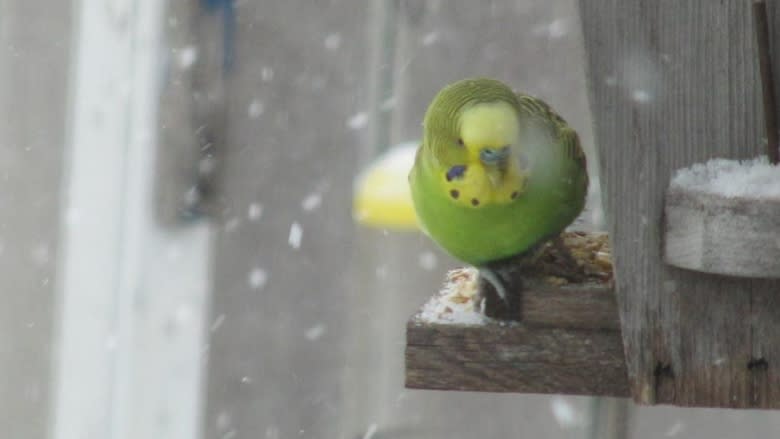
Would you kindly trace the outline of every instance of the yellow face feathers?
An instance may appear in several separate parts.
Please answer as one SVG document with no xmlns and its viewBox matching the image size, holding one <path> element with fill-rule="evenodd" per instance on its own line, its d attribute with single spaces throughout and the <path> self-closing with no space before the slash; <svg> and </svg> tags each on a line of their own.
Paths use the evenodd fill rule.
<svg viewBox="0 0 780 439">
<path fill-rule="evenodd" d="M 516 110 L 506 102 L 477 104 L 464 110 L 461 115 L 459 127 L 462 141 L 474 159 L 478 158 L 480 151 L 484 148 L 499 148 L 517 143 L 519 125 Z"/>
<path fill-rule="evenodd" d="M 516 156 L 519 137 L 519 124 L 516 110 L 508 103 L 499 101 L 488 103 L 481 103 L 468 107 L 462 111 L 457 126 L 462 146 L 467 152 L 465 162 L 447 169 L 442 182 L 453 202 L 465 206 L 477 208 L 493 205 L 501 205 L 513 202 L 523 193 L 527 182 L 527 169 L 523 169 Z"/>
</svg>

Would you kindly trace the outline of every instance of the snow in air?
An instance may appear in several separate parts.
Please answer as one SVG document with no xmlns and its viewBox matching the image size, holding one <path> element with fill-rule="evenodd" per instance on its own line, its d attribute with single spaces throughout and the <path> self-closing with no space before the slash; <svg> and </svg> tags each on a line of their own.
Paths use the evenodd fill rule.
<svg viewBox="0 0 780 439">
<path fill-rule="evenodd" d="M 630 99 L 639 104 L 645 104 L 657 99 L 663 93 L 662 85 L 663 83 L 659 67 L 654 56 L 641 51 L 636 51 L 623 58 L 619 66 L 619 76 L 621 79 L 621 84 L 626 94 Z"/>
<path fill-rule="evenodd" d="M 221 411 L 217 416 L 215 422 L 217 430 L 224 431 L 231 427 L 232 423 L 232 418 L 229 413 L 225 411 Z"/>
<path fill-rule="evenodd" d="M 712 159 L 705 164 L 698 163 L 688 168 L 677 170 L 672 178 L 671 187 L 691 190 L 730 198 L 741 197 L 780 200 L 780 167 L 771 165 L 765 155 L 754 159 L 741 161 L 722 159 Z"/>
<path fill-rule="evenodd" d="M 557 18 L 548 23 L 537 25 L 532 29 L 532 33 L 536 36 L 542 36 L 553 40 L 562 38 L 569 33 L 569 25 L 567 19 Z"/>
<path fill-rule="evenodd" d="M 432 31 L 423 36 L 422 41 L 421 41 L 423 46 L 428 46 L 432 45 L 438 41 L 439 39 L 439 33 L 435 31 Z"/>
<path fill-rule="evenodd" d="M 322 202 L 322 198 L 321 194 L 315 192 L 308 195 L 302 200 L 301 205 L 302 209 L 307 212 L 315 210 L 319 208 Z"/>
<path fill-rule="evenodd" d="M 363 439 L 373 439 L 378 429 L 377 423 L 373 423 L 368 426 L 368 427 L 364 435 L 363 434 Z"/>
<path fill-rule="evenodd" d="M 265 109 L 263 102 L 257 99 L 253 99 L 250 103 L 247 110 L 248 116 L 252 119 L 257 119 L 264 113 Z"/>
<path fill-rule="evenodd" d="M 368 122 L 368 114 L 365 112 L 359 112 L 349 118 L 347 122 L 347 126 L 351 129 L 356 130 L 360 129 L 366 126 Z"/>
<path fill-rule="evenodd" d="M 265 286 L 267 282 L 268 278 L 267 272 L 263 269 L 258 267 L 251 270 L 248 276 L 248 282 L 251 287 L 255 289 L 259 289 Z"/>
<path fill-rule="evenodd" d="M 194 206 L 199 202 L 201 198 L 199 190 L 196 186 L 192 186 L 185 192 L 184 197 L 184 201 L 186 206 L 190 208 Z"/>
<path fill-rule="evenodd" d="M 575 427 L 583 423 L 583 415 L 577 411 L 571 403 L 571 402 L 564 397 L 556 396 L 550 401 L 553 416 L 560 427 L 566 429 Z"/>
<path fill-rule="evenodd" d="M 210 332 L 216 332 L 223 324 L 226 318 L 226 316 L 223 312 L 223 314 L 218 315 L 214 320 L 210 326 Z"/>
<path fill-rule="evenodd" d="M 325 37 L 323 42 L 326 49 L 331 50 L 336 50 L 340 48 L 342 43 L 342 38 L 340 34 L 336 33 L 332 33 Z"/>
<path fill-rule="evenodd" d="M 632 100 L 633 100 L 638 103 L 645 104 L 643 103 L 648 103 L 651 99 L 651 95 L 645 90 L 639 89 L 637 89 L 632 91 L 631 96 Z"/>
<path fill-rule="evenodd" d="M 272 80 L 274 77 L 274 70 L 270 67 L 264 67 L 262 68 L 261 69 L 261 78 L 263 82 L 267 82 Z"/>
<path fill-rule="evenodd" d="M 290 229 L 288 239 L 288 244 L 294 249 L 299 249 L 300 247 L 303 233 L 303 229 L 301 225 L 297 222 L 293 222 Z"/>
<path fill-rule="evenodd" d="M 188 46 L 179 50 L 177 55 L 179 67 L 183 70 L 189 69 L 195 62 L 197 60 L 198 54 L 197 48 L 194 46 Z"/>
<path fill-rule="evenodd" d="M 678 421 L 673 424 L 670 427 L 666 432 L 665 435 L 667 437 L 674 437 L 676 436 L 684 430 L 684 426 L 682 422 Z"/>
<path fill-rule="evenodd" d="M 324 334 L 326 330 L 325 325 L 321 324 L 317 324 L 305 330 L 304 335 L 305 338 L 310 341 L 315 341 L 321 338 Z"/>
<path fill-rule="evenodd" d="M 251 203 L 248 207 L 247 214 L 249 221 L 258 221 L 261 217 L 263 212 L 263 208 L 262 204 L 258 203 Z"/>
</svg>

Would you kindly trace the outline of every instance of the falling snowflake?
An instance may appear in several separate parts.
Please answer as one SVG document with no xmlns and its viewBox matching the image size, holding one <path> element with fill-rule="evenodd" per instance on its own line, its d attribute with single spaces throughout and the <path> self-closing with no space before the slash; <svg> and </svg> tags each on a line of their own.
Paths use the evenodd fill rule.
<svg viewBox="0 0 780 439">
<path fill-rule="evenodd" d="M 213 322 L 210 327 L 210 332 L 216 332 L 223 324 L 226 318 L 226 316 L 223 312 L 223 314 L 218 315 Z"/>
<path fill-rule="evenodd" d="M 267 82 L 271 81 L 274 77 L 274 70 L 270 67 L 264 67 L 262 68 L 261 69 L 261 78 L 263 82 Z"/>
<path fill-rule="evenodd" d="M 290 246 L 294 249 L 299 249 L 300 247 L 303 233 L 303 229 L 301 225 L 297 222 L 293 222 L 291 225 L 288 238 L 288 242 Z"/>
<path fill-rule="evenodd" d="M 316 209 L 321 205 L 322 201 L 322 196 L 318 193 L 311 193 L 305 198 L 301 201 L 301 206 L 304 211 L 312 211 Z"/>
<path fill-rule="evenodd" d="M 250 221 L 256 221 L 261 218 L 263 212 L 263 208 L 262 204 L 258 203 L 251 203 L 248 207 L 247 215 Z"/>
<path fill-rule="evenodd" d="M 638 89 L 632 91 L 631 96 L 632 100 L 633 100 L 638 103 L 643 104 L 648 102 L 652 99 L 651 98 L 650 94 L 646 91 L 644 90 Z"/>
<path fill-rule="evenodd" d="M 551 407 L 553 415 L 560 427 L 565 428 L 571 428 L 581 424 L 582 422 L 582 417 L 568 400 L 562 397 L 554 397 L 551 402 Z"/>
<path fill-rule="evenodd" d="M 183 48 L 178 51 L 178 63 L 179 67 L 183 70 L 189 69 L 194 64 L 197 59 L 198 55 L 198 49 L 194 46 L 188 46 Z"/>
<path fill-rule="evenodd" d="M 331 50 L 336 50 L 340 48 L 342 43 L 342 38 L 340 34 L 336 33 L 332 33 L 325 37 L 323 42 L 326 49 Z"/>
<path fill-rule="evenodd" d="M 439 33 L 435 31 L 432 31 L 423 36 L 422 40 L 421 41 L 423 46 L 429 46 L 435 43 L 439 40 Z"/>
<path fill-rule="evenodd" d="M 348 119 L 347 124 L 348 127 L 353 130 L 357 130 L 362 128 L 366 126 L 368 122 L 368 114 L 365 112 L 359 112 Z"/>
<path fill-rule="evenodd" d="M 315 341 L 321 338 L 324 334 L 326 329 L 325 325 L 321 324 L 316 325 L 309 328 L 304 332 L 304 336 L 307 340 L 311 341 Z"/>
<path fill-rule="evenodd" d="M 248 281 L 251 287 L 255 289 L 259 289 L 265 286 L 267 282 L 268 278 L 267 272 L 263 269 L 258 267 L 251 270 L 248 276 Z"/>
<path fill-rule="evenodd" d="M 250 103 L 247 110 L 248 116 L 252 119 L 257 119 L 264 113 L 265 109 L 263 102 L 257 99 L 253 99 Z"/>
</svg>

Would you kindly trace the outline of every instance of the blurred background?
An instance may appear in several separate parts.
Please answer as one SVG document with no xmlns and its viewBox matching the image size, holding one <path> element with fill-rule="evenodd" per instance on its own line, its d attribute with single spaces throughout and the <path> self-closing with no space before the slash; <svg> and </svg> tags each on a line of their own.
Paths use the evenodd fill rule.
<svg viewBox="0 0 780 439">
<path fill-rule="evenodd" d="M 596 153 L 587 98 L 581 31 L 575 0 L 373 0 L 273 1 L 249 0 L 63 0 L 56 2 L 1 0 L 0 7 L 0 329 L 0 429 L 7 438 L 169 438 L 173 439 L 386 438 L 621 438 L 774 436 L 780 429 L 780 417 L 774 412 L 635 407 L 623 400 L 580 397 L 416 391 L 403 388 L 404 327 L 408 318 L 436 291 L 448 269 L 459 266 L 415 230 L 356 224 L 352 212 L 354 178 L 393 144 L 419 139 L 425 106 L 442 85 L 468 76 L 494 76 L 549 102 L 579 131 L 593 167 Z M 597 225 L 603 216 L 598 205 L 597 169 L 593 168 L 592 219 Z"/>
</svg>

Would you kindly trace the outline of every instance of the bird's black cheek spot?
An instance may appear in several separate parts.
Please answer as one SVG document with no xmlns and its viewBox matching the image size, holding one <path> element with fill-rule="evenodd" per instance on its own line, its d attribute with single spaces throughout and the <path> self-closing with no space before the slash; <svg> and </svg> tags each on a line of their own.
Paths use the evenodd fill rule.
<svg viewBox="0 0 780 439">
<path fill-rule="evenodd" d="M 466 165 L 455 165 L 448 170 L 445 176 L 446 180 L 449 182 L 455 179 L 459 179 L 463 177 L 466 171 Z"/>
<path fill-rule="evenodd" d="M 480 203 L 480 201 L 476 198 L 472 198 L 471 200 L 471 204 L 474 206 L 478 206 Z"/>
<path fill-rule="evenodd" d="M 458 190 L 454 189 L 452 189 L 451 191 L 450 189 L 450 194 L 453 199 L 458 199 L 460 194 Z"/>
<path fill-rule="evenodd" d="M 511 193 L 511 199 L 513 200 L 515 199 L 519 196 L 519 192 L 517 191 L 515 191 Z"/>
<path fill-rule="evenodd" d="M 462 138 L 458 138 L 457 140 L 457 144 L 462 147 L 463 145 L 464 147 L 464 142 Z"/>
</svg>

